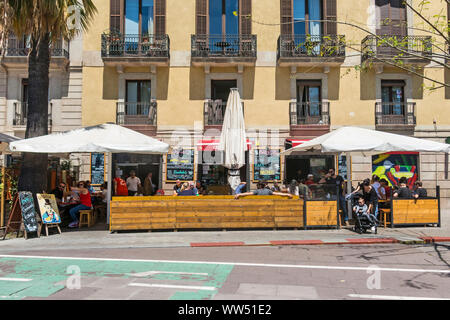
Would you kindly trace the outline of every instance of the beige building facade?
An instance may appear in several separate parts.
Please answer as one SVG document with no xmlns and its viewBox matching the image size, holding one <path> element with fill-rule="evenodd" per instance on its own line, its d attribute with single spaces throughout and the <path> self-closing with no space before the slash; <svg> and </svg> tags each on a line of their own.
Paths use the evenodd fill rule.
<svg viewBox="0 0 450 320">
<path fill-rule="evenodd" d="M 398 35 L 407 41 L 404 64 L 423 67 L 417 73 L 440 82 L 449 83 L 449 70 L 440 64 L 431 61 L 430 57 L 438 58 L 439 40 L 431 37 L 421 19 L 399 1 L 357 0 L 193 0 L 185 1 L 163 0 L 97 0 L 98 13 L 87 33 L 82 35 L 82 50 L 76 66 L 71 63 L 59 84 L 70 88 L 60 101 L 61 124 L 87 126 L 110 122 L 123 125 L 169 143 L 174 151 L 168 156 L 158 157 L 116 156 L 113 174 L 126 176 L 129 170 L 137 170 L 141 179 L 152 171 L 156 187 L 171 193 L 174 180 L 202 180 L 210 186 L 226 185 L 226 171 L 219 165 L 221 153 L 215 151 L 220 132 L 229 88 L 237 88 L 241 96 L 250 149 L 247 153 L 247 164 L 241 171 L 241 177 L 251 184 L 261 179 L 278 181 L 306 178 L 306 174 L 313 173 L 317 178 L 330 166 L 338 168 L 343 175 L 346 169 L 338 158 L 321 156 L 279 157 L 278 153 L 284 149 L 343 126 L 349 125 L 398 133 L 450 143 L 449 92 L 442 87 L 431 91 L 432 81 L 392 65 L 386 57 L 399 55 L 397 50 L 379 44 L 375 35 Z M 441 196 L 450 198 L 450 181 L 448 177 L 448 158 L 440 154 L 388 154 L 383 158 L 361 157 L 351 159 L 354 184 L 376 171 L 394 182 L 402 175 L 421 180 L 432 196 L 436 185 L 441 186 Z M 16 83 L 1 91 L 0 106 L 9 111 L 10 99 L 20 99 L 8 92 L 16 90 L 20 76 L 9 72 L 0 81 L 12 76 Z M 426 15 L 430 17 L 447 12 L 447 4 L 438 0 L 428 4 Z M 10 117 L 7 111 L 0 115 L 4 132 L 14 132 L 8 125 Z M 90 176 L 91 163 L 87 154 L 82 172 L 87 180 Z M 361 64 L 370 60 L 371 68 L 360 70 Z M 386 18 L 397 23 L 385 25 Z M 414 0 L 410 4 L 417 5 L 420 1 Z"/>
</svg>

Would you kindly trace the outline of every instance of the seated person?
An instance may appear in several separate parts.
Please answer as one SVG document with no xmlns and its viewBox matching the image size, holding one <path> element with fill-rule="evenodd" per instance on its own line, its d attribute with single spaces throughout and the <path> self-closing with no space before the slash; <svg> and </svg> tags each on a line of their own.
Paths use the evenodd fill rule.
<svg viewBox="0 0 450 320">
<path fill-rule="evenodd" d="M 307 176 L 307 180 L 305 181 L 305 185 L 307 185 L 307 186 L 315 184 L 314 179 L 314 175 L 312 174 L 308 174 Z"/>
<path fill-rule="evenodd" d="M 191 190 L 190 185 L 188 182 L 184 182 L 181 188 L 177 194 L 179 196 L 196 196 L 197 194 L 193 187 Z"/>
<path fill-rule="evenodd" d="M 63 201 L 66 185 L 64 182 L 62 182 L 53 190 L 49 193 L 55 195 L 56 201 L 58 205 L 59 206 Z"/>
<path fill-rule="evenodd" d="M 271 190 L 266 188 L 266 186 L 264 182 L 258 182 L 257 186 L 257 190 L 253 191 L 254 192 L 249 192 L 237 194 L 235 195 L 235 199 L 240 199 L 238 198 L 248 196 L 255 195 L 275 195 L 284 196 L 290 198 L 294 197 L 291 194 L 287 193 L 274 192 Z"/>
<path fill-rule="evenodd" d="M 85 182 L 85 187 L 89 190 L 90 194 L 96 193 L 95 192 L 95 191 L 91 184 L 92 183 L 88 180 L 86 181 Z"/>
<path fill-rule="evenodd" d="M 365 203 L 365 201 L 363 197 L 359 198 L 357 203 L 353 208 L 353 212 L 359 216 L 363 216 L 367 218 L 368 218 L 369 221 L 374 224 L 378 223 L 378 221 L 375 216 L 369 212 L 369 208 Z"/>
<path fill-rule="evenodd" d="M 173 188 L 174 192 L 173 196 L 174 195 L 175 196 L 179 193 L 182 186 L 182 184 L 180 180 L 176 180 L 176 183 Z"/>
<path fill-rule="evenodd" d="M 81 180 L 77 185 L 77 187 L 72 187 L 71 190 L 79 193 L 80 200 L 80 204 L 70 209 L 69 213 L 73 221 L 69 224 L 69 228 L 74 228 L 78 227 L 79 221 L 77 214 L 78 214 L 80 210 L 88 210 L 92 208 L 92 205 L 91 196 L 88 189 L 86 188 L 85 187 L 85 183 Z"/>
<path fill-rule="evenodd" d="M 206 195 L 207 193 L 207 191 L 205 186 L 199 179 L 197 182 L 196 180 L 196 184 L 195 186 L 198 191 L 198 194 L 201 195 Z"/>
<path fill-rule="evenodd" d="M 395 192 L 394 190 L 393 197 L 395 198 L 410 199 L 412 198 L 412 194 L 411 190 L 407 187 L 407 180 L 405 177 L 401 177 L 399 181 L 399 187 Z"/>
<path fill-rule="evenodd" d="M 420 198 L 427 198 L 427 191 L 426 189 L 422 187 L 422 182 L 420 181 L 416 181 L 414 185 L 414 190 L 413 195 L 415 199 Z"/>
<path fill-rule="evenodd" d="M 243 193 L 243 192 L 246 187 L 246 183 L 245 181 L 241 181 L 238 187 L 236 188 L 235 193 L 235 194 L 239 194 Z"/>
</svg>

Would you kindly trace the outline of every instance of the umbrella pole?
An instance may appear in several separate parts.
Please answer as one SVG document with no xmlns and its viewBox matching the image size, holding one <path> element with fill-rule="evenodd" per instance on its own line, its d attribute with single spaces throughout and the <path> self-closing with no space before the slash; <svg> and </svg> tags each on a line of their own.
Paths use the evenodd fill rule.
<svg viewBox="0 0 450 320">
<path fill-rule="evenodd" d="M 348 151 L 346 154 L 347 178 L 347 194 L 350 194 L 352 191 L 352 178 L 351 161 L 350 154 Z M 352 217 L 352 212 L 351 201 L 348 201 L 347 204 L 347 208 L 348 218 L 351 219 Z"/>
<path fill-rule="evenodd" d="M 108 154 L 107 179 L 107 217 L 106 222 L 108 226 L 109 224 L 109 230 L 110 228 L 110 206 L 112 191 L 112 154 L 110 151 Z"/>
</svg>

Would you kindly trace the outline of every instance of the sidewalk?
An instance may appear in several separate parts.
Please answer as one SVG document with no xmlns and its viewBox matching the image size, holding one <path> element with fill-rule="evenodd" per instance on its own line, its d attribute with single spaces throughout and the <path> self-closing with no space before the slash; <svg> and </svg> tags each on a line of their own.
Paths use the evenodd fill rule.
<svg viewBox="0 0 450 320">
<path fill-rule="evenodd" d="M 66 249 L 147 248 L 190 247 L 250 246 L 291 245 L 360 244 L 393 243 L 403 243 L 408 244 L 450 241 L 450 209 L 444 209 L 441 214 L 441 227 L 413 228 L 397 228 L 393 229 L 380 227 L 377 234 L 366 233 L 361 235 L 349 229 L 307 230 L 260 230 L 216 231 L 189 231 L 133 232 L 111 233 L 98 224 L 95 229 L 77 229 L 64 232 L 60 235 L 56 233 L 51 234 L 47 238 L 44 234 L 39 238 L 31 238 L 26 241 L 23 237 L 15 239 L 15 234 L 9 239 L 0 242 L 0 253 L 23 251 L 34 251 Z"/>
</svg>

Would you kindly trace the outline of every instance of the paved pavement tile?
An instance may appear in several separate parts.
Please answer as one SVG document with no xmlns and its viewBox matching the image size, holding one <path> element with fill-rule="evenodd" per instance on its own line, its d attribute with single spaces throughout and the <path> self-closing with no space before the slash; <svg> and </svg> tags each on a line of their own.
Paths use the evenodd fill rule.
<svg viewBox="0 0 450 320">
<path fill-rule="evenodd" d="M 137 289 L 134 293 L 130 298 L 132 299 L 130 300 L 168 300 L 177 290 L 173 289 L 153 288 L 144 288 L 140 289 L 134 288 Z"/>
<path fill-rule="evenodd" d="M 125 287 L 129 284 L 132 280 L 125 278 L 107 277 L 103 277 L 87 285 L 89 287 L 95 287 L 109 289 L 117 289 Z"/>
<path fill-rule="evenodd" d="M 277 295 L 279 296 L 283 296 L 302 299 L 317 299 L 318 297 L 317 291 L 314 287 L 306 286 L 281 285 L 277 285 Z"/>
<path fill-rule="evenodd" d="M 82 287 L 79 289 L 70 289 L 64 288 L 66 289 L 61 290 L 47 298 L 45 299 L 52 300 L 81 300 L 96 293 L 99 289 L 98 288 L 86 287 Z"/>
<path fill-rule="evenodd" d="M 241 283 L 237 291 L 236 290 L 236 294 L 253 295 L 277 296 L 277 286 L 275 285 L 271 285 L 256 283 Z"/>
<path fill-rule="evenodd" d="M 125 287 L 121 288 L 117 287 L 112 290 L 111 291 L 111 287 L 109 288 L 103 288 L 99 290 L 98 290 L 94 293 L 85 297 L 84 300 L 130 300 L 136 293 L 136 288 L 134 287 Z"/>
</svg>

